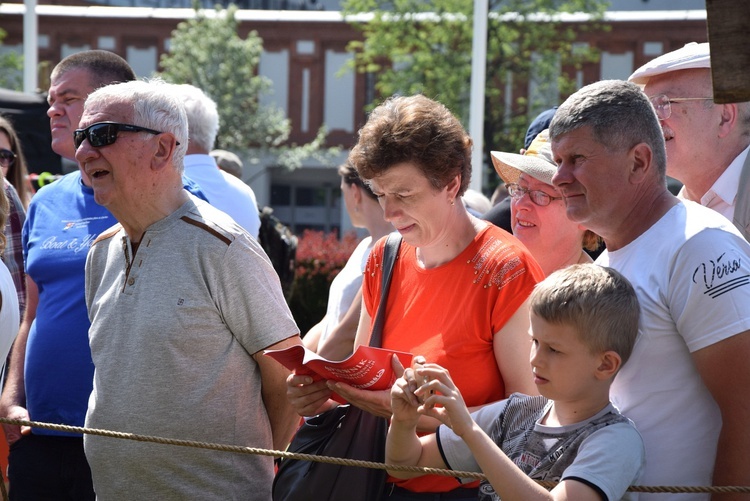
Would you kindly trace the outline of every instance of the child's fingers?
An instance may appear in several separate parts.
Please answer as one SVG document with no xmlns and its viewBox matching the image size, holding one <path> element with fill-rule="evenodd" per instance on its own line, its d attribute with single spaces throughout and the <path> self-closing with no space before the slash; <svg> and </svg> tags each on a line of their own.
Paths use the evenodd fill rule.
<svg viewBox="0 0 750 501">
<path fill-rule="evenodd" d="M 419 403 L 416 396 L 414 395 L 414 391 L 412 388 L 414 385 L 413 381 L 409 382 L 406 378 L 402 377 L 397 379 L 392 388 L 392 396 L 394 395 L 406 401 L 411 405 L 416 407 Z"/>
<path fill-rule="evenodd" d="M 426 364 L 427 362 L 424 356 L 420 355 L 418 355 L 413 358 L 412 363 L 412 368 L 414 368 L 417 366 L 422 366 Z"/>
<path fill-rule="evenodd" d="M 433 394 L 440 394 L 448 396 L 458 395 L 460 399 L 460 393 L 450 380 L 450 384 L 446 384 L 439 379 L 430 379 L 420 386 L 414 392 L 419 398 L 424 399 Z"/>
<path fill-rule="evenodd" d="M 431 380 L 437 379 L 450 386 L 455 386 L 447 370 L 435 364 L 427 364 L 416 369 L 417 376 Z"/>
<path fill-rule="evenodd" d="M 421 414 L 436 419 L 445 425 L 451 428 L 451 421 L 449 413 L 447 412 L 445 408 L 433 405 L 434 404 L 430 401 L 419 406 L 418 411 Z"/>
<path fill-rule="evenodd" d="M 409 368 L 410 369 L 406 369 L 401 377 L 408 385 L 409 392 L 414 392 L 419 386 L 415 378 L 415 374 L 413 369 Z"/>
</svg>

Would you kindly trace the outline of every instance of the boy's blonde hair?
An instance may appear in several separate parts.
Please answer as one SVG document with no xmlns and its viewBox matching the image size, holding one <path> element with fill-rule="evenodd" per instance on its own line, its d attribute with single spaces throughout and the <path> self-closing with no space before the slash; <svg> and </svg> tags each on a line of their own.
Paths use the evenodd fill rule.
<svg viewBox="0 0 750 501">
<path fill-rule="evenodd" d="M 541 282 L 537 284 L 530 297 L 531 311 L 546 322 L 573 326 L 578 332 L 583 342 L 595 353 L 613 351 L 620 355 L 623 365 L 630 356 L 637 336 L 640 308 L 634 288 L 624 276 L 613 269 L 592 264 L 576 264 L 554 272 Z"/>
</svg>

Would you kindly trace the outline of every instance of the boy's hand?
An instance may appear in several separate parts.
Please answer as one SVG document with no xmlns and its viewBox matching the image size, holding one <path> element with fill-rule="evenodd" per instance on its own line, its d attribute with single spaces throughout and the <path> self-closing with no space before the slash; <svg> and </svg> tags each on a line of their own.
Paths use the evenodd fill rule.
<svg viewBox="0 0 750 501">
<path fill-rule="evenodd" d="M 402 373 L 402 376 L 395 381 L 391 389 L 391 393 L 392 421 L 397 421 L 402 424 L 416 427 L 419 416 L 417 409 L 420 403 L 414 393 L 418 386 L 414 373 L 414 368 L 404 369 L 397 356 L 393 355 L 393 368 L 396 373 Z M 413 367 L 424 362 L 424 358 L 420 356 L 414 358 Z"/>
<path fill-rule="evenodd" d="M 436 364 L 425 364 L 415 370 L 416 380 L 424 382 L 413 392 L 422 404 L 418 408 L 418 412 L 437 419 L 450 428 L 459 436 L 463 436 L 467 432 L 472 429 L 474 422 L 460 392 L 456 387 L 451 378 L 448 370 Z"/>
</svg>

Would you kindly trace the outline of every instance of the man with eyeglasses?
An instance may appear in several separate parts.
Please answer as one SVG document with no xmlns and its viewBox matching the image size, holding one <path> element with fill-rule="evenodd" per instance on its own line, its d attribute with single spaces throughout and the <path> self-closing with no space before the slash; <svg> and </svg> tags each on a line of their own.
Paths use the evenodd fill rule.
<svg viewBox="0 0 750 501">
<path fill-rule="evenodd" d="M 641 86 L 653 104 L 661 123 L 666 143 L 667 159 L 667 174 L 682 182 L 684 186 L 678 196 L 716 210 L 735 224 L 746 239 L 750 240 L 750 121 L 750 103 L 717 104 L 713 102 L 710 53 L 709 44 L 692 42 L 679 49 L 660 56 L 639 68 L 628 80 Z"/>
<path fill-rule="evenodd" d="M 99 234 L 117 222 L 109 211 L 95 203 L 91 181 L 86 173 L 78 169 L 38 191 L 30 203 L 23 229 L 22 241 L 26 272 L 27 306 L 11 356 L 7 381 L 0 399 L 0 415 L 12 418 L 78 426 L 83 425 L 94 372 L 88 341 L 89 321 L 85 303 L 84 268 L 88 249 Z M 95 500 L 89 467 L 84 456 L 82 436 L 42 429 L 3 425 L 10 448 L 8 473 L 11 499 L 48 499 Z M 64 158 L 74 159 L 73 131 L 78 125 L 86 97 L 97 88 L 116 82 L 135 80 L 135 73 L 124 59 L 107 50 L 82 51 L 65 58 L 53 69 L 48 96 L 52 149 Z"/>
<path fill-rule="evenodd" d="M 552 181 L 563 197 L 568 218 L 601 235 L 607 247 L 595 263 L 618 270 L 634 285 L 641 307 L 639 334 L 631 357 L 617 376 L 611 389 L 612 401 L 622 413 L 634 421 L 643 438 L 646 451 L 646 467 L 640 483 L 652 486 L 750 485 L 750 434 L 747 429 L 750 418 L 750 311 L 750 245 L 725 217 L 696 203 L 678 199 L 667 190 L 664 135 L 653 107 L 638 86 L 617 79 L 588 85 L 570 96 L 559 108 L 549 128 L 553 158 L 558 167 Z M 708 494 L 640 494 L 639 500 L 667 501 L 708 500 Z M 721 500 L 737 499 L 729 494 Z"/>
<path fill-rule="evenodd" d="M 291 438 L 299 419 L 286 398 L 286 381 L 289 371 L 262 353 L 267 349 L 281 349 L 301 344 L 296 325 L 284 299 L 277 275 L 259 244 L 227 214 L 185 192 L 182 186 L 183 161 L 188 147 L 188 128 L 185 110 L 172 85 L 157 80 L 128 82 L 100 88 L 87 98 L 79 127 L 75 132 L 76 160 L 91 181 L 96 202 L 108 208 L 120 224 L 99 236 L 89 252 L 86 265 L 86 298 L 91 324 L 89 339 L 96 373 L 86 421 L 88 427 L 241 446 L 283 449 Z M 119 440 L 87 435 L 83 442 L 99 499 L 270 499 L 274 470 L 272 458 Z"/>
</svg>

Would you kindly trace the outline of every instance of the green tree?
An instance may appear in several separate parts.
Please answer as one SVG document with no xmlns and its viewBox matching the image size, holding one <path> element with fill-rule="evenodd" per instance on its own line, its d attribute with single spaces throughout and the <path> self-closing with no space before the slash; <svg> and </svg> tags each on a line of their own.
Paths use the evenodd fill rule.
<svg viewBox="0 0 750 501">
<path fill-rule="evenodd" d="M 244 40 L 237 34 L 238 23 L 235 18 L 236 6 L 231 4 L 225 11 L 217 7 L 214 16 L 208 16 L 196 6 L 196 17 L 180 23 L 172 33 L 170 51 L 161 57 L 161 77 L 170 82 L 191 84 L 200 88 L 217 103 L 220 119 L 220 128 L 217 140 L 217 147 L 233 150 L 252 151 L 259 155 L 269 153 L 276 155 L 279 164 L 291 168 L 298 167 L 305 158 L 313 156 L 323 159 L 337 151 L 322 152 L 326 131 L 322 128 L 313 142 L 301 146 L 285 144 L 289 136 L 291 125 L 280 108 L 262 105 L 259 99 L 262 94 L 271 90 L 271 81 L 256 72 L 262 51 L 262 39 L 252 30 Z"/>
<path fill-rule="evenodd" d="M 517 151 L 523 144 L 523 138 L 529 122 L 540 111 L 558 103 L 560 98 L 574 90 L 574 82 L 560 68 L 580 68 L 583 63 L 595 60 L 598 55 L 594 49 L 574 45 L 576 30 L 556 17 L 559 13 L 586 12 L 598 20 L 607 6 L 606 0 L 489 0 L 484 130 L 485 159 L 490 150 Z M 345 0 L 343 4 L 344 15 L 363 33 L 363 40 L 351 42 L 348 48 L 355 53 L 354 65 L 358 71 L 377 75 L 375 87 L 378 95 L 385 97 L 398 93 L 407 95 L 422 93 L 443 103 L 467 124 L 470 96 L 473 10 L 473 0 Z M 528 96 L 506 99 L 507 89 L 521 89 L 534 88 L 531 103 Z M 602 29 L 598 23 L 589 23 L 589 29 Z M 371 19 L 363 21 L 361 15 L 371 15 Z"/>
<path fill-rule="evenodd" d="M 0 28 L 0 88 L 5 88 L 18 91 L 22 90 L 22 86 L 23 56 L 12 50 L 2 51 L 2 43 L 8 33 Z"/>
</svg>

